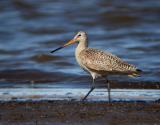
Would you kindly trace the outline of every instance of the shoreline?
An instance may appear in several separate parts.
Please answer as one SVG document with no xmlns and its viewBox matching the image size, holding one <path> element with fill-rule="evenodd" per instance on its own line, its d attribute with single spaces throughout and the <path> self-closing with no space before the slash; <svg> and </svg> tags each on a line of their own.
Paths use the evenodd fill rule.
<svg viewBox="0 0 160 125">
<path fill-rule="evenodd" d="M 89 88 L 82 89 L 82 88 L 39 88 L 2 88 L 4 89 L 0 89 L 0 101 L 25 101 L 29 100 L 36 101 L 41 101 L 46 100 L 50 101 L 63 100 L 68 100 L 80 101 L 85 95 L 89 90 Z M 111 89 L 111 95 L 112 101 L 143 101 L 147 102 L 154 101 L 158 100 L 160 98 L 159 96 L 160 90 L 150 89 Z M 103 88 L 96 88 L 90 95 L 87 99 L 89 101 L 97 101 L 99 102 L 104 101 L 108 101 L 108 96 L 107 89 Z"/>
</svg>

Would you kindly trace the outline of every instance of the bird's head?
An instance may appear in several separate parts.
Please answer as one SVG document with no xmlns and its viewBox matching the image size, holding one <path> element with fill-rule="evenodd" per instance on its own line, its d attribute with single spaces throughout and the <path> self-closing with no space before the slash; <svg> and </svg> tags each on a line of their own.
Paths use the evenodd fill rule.
<svg viewBox="0 0 160 125">
<path fill-rule="evenodd" d="M 63 48 L 67 46 L 75 43 L 79 43 L 86 40 L 87 38 L 87 34 L 83 31 L 79 31 L 74 37 L 74 38 L 69 41 L 62 46 L 50 52 L 52 53 Z"/>
</svg>

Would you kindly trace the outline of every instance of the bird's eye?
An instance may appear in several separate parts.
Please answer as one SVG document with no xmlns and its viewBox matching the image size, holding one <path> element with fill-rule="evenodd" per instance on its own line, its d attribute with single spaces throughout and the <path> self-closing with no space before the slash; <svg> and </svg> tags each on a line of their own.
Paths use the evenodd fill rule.
<svg viewBox="0 0 160 125">
<path fill-rule="evenodd" d="M 77 36 L 80 37 L 82 35 L 80 34 Z"/>
</svg>

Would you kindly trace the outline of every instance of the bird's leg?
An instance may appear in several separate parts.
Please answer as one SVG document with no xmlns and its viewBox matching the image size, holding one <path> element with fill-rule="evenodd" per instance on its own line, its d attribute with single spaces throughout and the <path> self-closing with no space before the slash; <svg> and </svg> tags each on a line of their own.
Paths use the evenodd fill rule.
<svg viewBox="0 0 160 125">
<path fill-rule="evenodd" d="M 90 91 L 88 92 L 82 100 L 83 102 L 95 88 L 95 79 L 93 79 Z"/>
<path fill-rule="evenodd" d="M 110 84 L 108 79 L 106 79 L 107 83 L 108 91 L 108 102 L 111 102 L 110 89 Z"/>
</svg>

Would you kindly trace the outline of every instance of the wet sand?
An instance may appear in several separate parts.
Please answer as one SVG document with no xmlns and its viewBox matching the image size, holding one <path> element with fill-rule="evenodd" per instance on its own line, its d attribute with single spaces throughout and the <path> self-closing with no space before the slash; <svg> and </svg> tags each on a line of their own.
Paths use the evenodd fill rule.
<svg viewBox="0 0 160 125">
<path fill-rule="evenodd" d="M 113 102 L 109 104 L 108 102 L 83 102 L 67 101 L 63 100 L 65 101 L 39 101 L 35 102 L 31 101 L 23 102 L 0 102 L 0 125 L 55 125 L 65 125 L 63 124 L 72 125 L 107 125 L 159 125 L 160 123 L 160 102 L 158 101 L 145 103 L 147 102 Z"/>
</svg>

